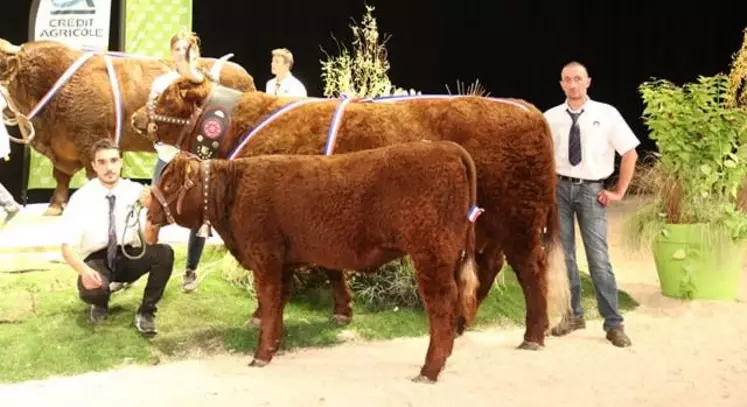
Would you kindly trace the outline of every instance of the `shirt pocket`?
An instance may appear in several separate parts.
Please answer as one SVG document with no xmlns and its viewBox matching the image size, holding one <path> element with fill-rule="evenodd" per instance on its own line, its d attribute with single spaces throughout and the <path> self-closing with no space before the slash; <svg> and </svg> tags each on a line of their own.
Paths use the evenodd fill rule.
<svg viewBox="0 0 747 407">
<path fill-rule="evenodd" d="M 594 159 L 598 159 L 607 154 L 610 148 L 611 148 L 609 140 L 609 133 L 611 129 L 609 124 L 597 117 L 589 118 L 589 121 L 585 127 L 586 129 L 586 134 L 585 136 L 587 139 L 584 144 L 588 147 L 588 152 Z"/>
</svg>

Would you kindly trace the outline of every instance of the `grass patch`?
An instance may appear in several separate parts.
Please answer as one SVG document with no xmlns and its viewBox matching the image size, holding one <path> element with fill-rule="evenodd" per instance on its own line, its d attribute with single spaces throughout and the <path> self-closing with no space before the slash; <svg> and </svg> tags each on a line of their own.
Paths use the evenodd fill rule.
<svg viewBox="0 0 747 407">
<path fill-rule="evenodd" d="M 257 340 L 257 329 L 243 325 L 255 309 L 255 303 L 245 291 L 226 282 L 221 276 L 222 251 L 208 245 L 201 261 L 198 290 L 188 295 L 181 292 L 180 285 L 185 259 L 185 248 L 177 245 L 175 269 L 157 314 L 159 335 L 149 340 L 142 338 L 132 326 L 135 310 L 141 301 L 145 278 L 125 291 L 113 294 L 109 319 L 100 326 L 90 326 L 87 320 L 88 306 L 78 299 L 75 273 L 64 264 L 47 263 L 47 270 L 14 274 L 0 271 L 0 382 L 13 382 L 105 370 L 132 364 L 156 364 L 166 361 L 223 352 L 246 354 L 249 361 Z M 384 339 L 425 335 L 428 329 L 423 312 L 404 308 L 374 311 L 355 306 L 353 323 L 342 328 L 330 320 L 333 301 L 330 289 L 316 289 L 293 298 L 285 311 L 285 334 L 282 350 L 304 347 L 328 346 L 342 342 L 341 334 L 350 333 L 364 339 Z M 513 272 L 504 270 L 500 275 L 495 287 L 480 309 L 473 329 L 500 326 L 524 326 L 524 299 Z M 593 291 L 589 277 L 583 274 L 584 305 L 589 319 L 598 318 Z M 620 292 L 620 308 L 625 312 L 638 304 L 624 292 Z"/>
</svg>

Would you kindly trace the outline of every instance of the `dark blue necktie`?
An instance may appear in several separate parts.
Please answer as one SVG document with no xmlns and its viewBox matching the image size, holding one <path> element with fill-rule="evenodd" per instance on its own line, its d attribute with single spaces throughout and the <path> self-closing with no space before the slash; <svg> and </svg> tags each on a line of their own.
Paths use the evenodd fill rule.
<svg viewBox="0 0 747 407">
<path fill-rule="evenodd" d="M 571 116 L 572 120 L 572 125 L 570 129 L 569 137 L 568 152 L 568 158 L 570 163 L 575 166 L 581 162 L 582 155 L 581 148 L 580 133 L 580 129 L 577 121 L 579 116 L 583 113 L 583 109 L 580 113 L 574 113 L 567 109 L 566 108 L 567 113 Z"/>
<path fill-rule="evenodd" d="M 107 263 L 113 274 L 115 270 L 115 260 L 117 244 L 116 235 L 116 227 L 115 223 L 114 210 L 116 197 L 113 195 L 108 195 L 107 198 L 109 202 L 109 218 L 108 233 L 107 256 Z"/>
</svg>

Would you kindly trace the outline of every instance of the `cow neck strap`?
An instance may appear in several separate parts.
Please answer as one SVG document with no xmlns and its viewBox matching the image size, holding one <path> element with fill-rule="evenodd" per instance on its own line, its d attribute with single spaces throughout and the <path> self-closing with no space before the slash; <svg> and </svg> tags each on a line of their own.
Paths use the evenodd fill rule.
<svg viewBox="0 0 747 407">
<path fill-rule="evenodd" d="M 209 218 L 208 213 L 208 199 L 210 176 L 210 159 L 205 159 L 207 160 L 202 161 L 203 171 L 204 176 L 203 183 L 203 201 L 204 205 L 203 210 L 203 225 L 199 229 L 197 233 L 197 237 L 207 238 L 207 237 L 211 236 L 211 227 Z"/>
<path fill-rule="evenodd" d="M 231 123 L 231 113 L 241 97 L 242 93 L 236 90 L 216 84 L 214 84 L 210 94 L 205 103 L 202 107 L 198 117 L 195 117 L 196 123 L 194 131 L 195 135 L 190 146 L 190 152 L 205 160 L 216 157 L 230 129 Z"/>
</svg>

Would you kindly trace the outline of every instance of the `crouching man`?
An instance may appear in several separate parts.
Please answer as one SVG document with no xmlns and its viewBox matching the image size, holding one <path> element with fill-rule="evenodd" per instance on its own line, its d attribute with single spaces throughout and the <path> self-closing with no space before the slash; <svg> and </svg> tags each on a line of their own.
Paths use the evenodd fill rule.
<svg viewBox="0 0 747 407">
<path fill-rule="evenodd" d="M 141 304 L 136 312 L 134 323 L 137 330 L 146 335 L 156 334 L 155 313 L 173 269 L 174 255 L 172 248 L 166 244 L 146 245 L 144 255 L 134 260 L 123 255 L 123 249 L 137 257 L 143 247 L 132 247 L 136 235 L 134 231 L 127 231 L 126 241 L 122 241 L 126 218 L 131 205 L 138 201 L 147 208 L 150 198 L 149 189 L 136 182 L 119 178 L 122 165 L 120 150 L 110 139 L 102 139 L 94 145 L 92 151 L 93 160 L 92 165 L 96 175 L 72 195 L 63 215 L 63 225 L 62 254 L 64 259 L 79 275 L 77 285 L 81 299 L 92 306 L 90 312 L 90 322 L 95 323 L 105 320 L 108 315 L 108 305 L 111 291 L 109 286 L 111 282 L 132 283 L 147 273 L 148 278 Z"/>
</svg>

